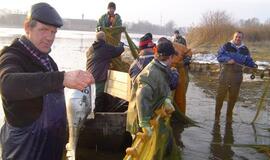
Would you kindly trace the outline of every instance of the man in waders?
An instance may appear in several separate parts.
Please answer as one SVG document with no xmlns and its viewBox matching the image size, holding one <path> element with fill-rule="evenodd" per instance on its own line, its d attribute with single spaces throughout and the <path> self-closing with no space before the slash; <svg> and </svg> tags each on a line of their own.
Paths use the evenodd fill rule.
<svg viewBox="0 0 270 160">
<path fill-rule="evenodd" d="M 179 43 L 185 46 L 187 46 L 185 38 L 181 35 L 180 36 L 180 32 L 177 30 L 175 30 L 174 33 L 172 40 L 174 42 Z"/>
<path fill-rule="evenodd" d="M 186 39 L 182 36 L 181 36 L 179 31 L 177 29 L 175 32 L 174 30 L 173 42 L 176 43 L 180 44 L 181 50 L 182 50 L 186 52 L 183 56 L 181 67 L 182 65 L 184 68 L 184 72 L 181 72 L 185 75 L 183 76 L 182 77 L 182 81 L 186 81 L 185 82 L 183 85 L 185 84 L 185 95 L 187 92 L 189 81 L 189 76 L 188 74 L 189 66 L 191 62 L 192 53 L 191 49 L 189 49 L 187 48 L 187 44 Z M 187 52 L 187 50 L 191 50 L 189 51 Z M 185 113 L 185 112 L 186 111 L 182 112 Z"/>
<path fill-rule="evenodd" d="M 81 70 L 65 72 L 60 72 L 55 62 L 49 55 L 58 28 L 63 25 L 62 19 L 53 7 L 46 3 L 38 3 L 33 5 L 27 15 L 24 25 L 25 34 L 19 38 L 15 39 L 10 46 L 6 47 L 1 51 L 0 58 L 0 88 L 3 107 L 5 115 L 5 122 L 1 130 L 0 140 L 2 151 L 2 159 L 23 160 L 61 160 L 66 142 L 66 124 L 66 110 L 64 94 L 64 87 L 82 90 L 89 85 L 94 82 L 93 76 L 89 73 Z"/>
<path fill-rule="evenodd" d="M 219 62 L 221 67 L 219 79 L 219 84 L 217 92 L 216 100 L 215 117 L 215 121 L 219 122 L 221 110 L 223 105 L 223 102 L 228 92 L 226 120 L 227 123 L 231 123 L 232 119 L 233 109 L 238 97 L 241 83 L 243 78 L 243 65 L 246 66 L 255 68 L 258 66 L 254 62 L 250 55 L 248 48 L 244 45 L 242 41 L 244 37 L 243 33 L 239 31 L 235 32 L 231 41 L 226 43 L 219 49 L 217 59 Z"/>
<path fill-rule="evenodd" d="M 96 27 L 99 32 L 100 28 L 107 27 L 111 27 L 122 26 L 122 22 L 121 18 L 119 14 L 115 13 L 116 8 L 116 4 L 114 2 L 110 2 L 108 5 L 107 10 L 108 8 L 108 12 L 101 16 L 97 23 L 97 27 Z"/>
<path fill-rule="evenodd" d="M 175 55 L 175 51 L 173 46 L 171 42 L 166 41 L 158 44 L 157 49 L 158 54 L 156 58 L 151 61 L 141 72 L 135 79 L 132 88 L 131 93 L 131 97 L 128 108 L 127 119 L 127 129 L 132 135 L 136 135 L 137 132 L 142 131 L 150 137 L 154 131 L 151 127 L 150 121 L 154 116 L 156 110 L 160 109 L 160 107 L 164 105 L 165 111 L 170 113 L 174 111 L 174 108 L 169 98 L 171 95 L 170 81 L 171 81 L 171 66 L 173 55 Z M 157 123 L 159 124 L 157 137 L 156 141 L 161 138 L 159 142 L 155 143 L 152 160 L 155 156 L 155 159 L 164 159 L 172 156 L 172 149 L 175 144 L 174 141 L 173 136 L 171 133 L 166 120 L 162 118 L 160 118 Z M 166 149 L 168 152 L 164 153 Z"/>
</svg>

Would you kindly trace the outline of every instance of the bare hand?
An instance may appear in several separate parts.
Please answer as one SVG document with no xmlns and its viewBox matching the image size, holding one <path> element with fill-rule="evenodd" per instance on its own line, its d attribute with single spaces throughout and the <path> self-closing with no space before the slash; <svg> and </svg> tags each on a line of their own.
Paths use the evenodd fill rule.
<svg viewBox="0 0 270 160">
<path fill-rule="evenodd" d="M 92 74 L 88 72 L 80 70 L 77 70 L 73 71 L 65 72 L 64 77 L 63 85 L 66 87 L 73 89 L 83 90 L 86 87 L 91 84 L 95 81 Z"/>
<path fill-rule="evenodd" d="M 226 63 L 231 64 L 235 64 L 235 61 L 232 59 L 231 59 Z"/>
</svg>

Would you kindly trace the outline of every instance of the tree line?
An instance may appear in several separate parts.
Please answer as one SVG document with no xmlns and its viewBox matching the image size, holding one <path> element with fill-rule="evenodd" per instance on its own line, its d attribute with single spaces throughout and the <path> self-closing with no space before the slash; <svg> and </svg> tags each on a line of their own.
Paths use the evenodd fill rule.
<svg viewBox="0 0 270 160">
<path fill-rule="evenodd" d="M 229 14 L 224 11 L 209 11 L 202 15 L 201 22 L 197 25 L 189 28 L 186 34 L 186 37 L 191 47 L 198 47 L 202 46 L 207 47 L 215 47 L 219 46 L 225 42 L 232 39 L 232 34 L 236 31 L 241 31 L 244 33 L 245 41 L 251 42 L 255 42 L 270 41 L 270 18 L 263 23 L 260 22 L 258 18 L 252 18 L 245 20 L 234 21 Z"/>
<path fill-rule="evenodd" d="M 179 27 L 175 25 L 174 21 L 170 21 L 163 25 L 159 25 L 153 24 L 147 21 L 130 22 L 126 22 L 122 25 L 126 26 L 128 32 L 133 33 L 141 33 L 143 34 L 149 32 L 155 34 L 171 36 L 174 30 L 178 29 L 187 38 L 188 44 L 192 47 L 197 47 L 201 46 L 208 47 L 212 47 L 219 46 L 226 41 L 230 40 L 232 38 L 232 34 L 237 30 L 243 31 L 245 35 L 245 41 L 253 42 L 270 41 L 270 18 L 263 23 L 262 23 L 256 18 L 252 18 L 245 20 L 241 20 L 237 21 L 233 20 L 229 14 L 224 11 L 210 11 L 203 14 L 200 22 L 196 25 L 192 26 L 188 28 Z M 64 26 L 60 29 L 72 30 L 95 31 L 97 22 L 97 20 L 77 19 L 64 19 Z M 0 15 L 0 25 L 6 27 L 22 27 L 23 22 L 26 16 L 26 13 L 7 13 Z"/>
<path fill-rule="evenodd" d="M 132 23 L 126 22 L 122 25 L 126 26 L 128 32 L 135 33 L 143 33 L 150 32 L 154 34 L 169 35 L 171 35 L 175 29 L 175 25 L 173 21 L 170 21 L 163 26 L 159 25 L 151 24 L 150 22 L 146 21 L 140 21 L 136 23 Z M 97 20 L 81 19 L 63 19 L 64 23 L 63 27 L 60 29 L 71 30 L 94 31 L 96 30 L 96 28 Z M 6 13 L 1 15 L 0 16 L 0 26 L 5 27 L 22 27 L 23 22 L 27 14 L 23 13 Z M 0 12 L 1 14 L 1 9 Z"/>
</svg>

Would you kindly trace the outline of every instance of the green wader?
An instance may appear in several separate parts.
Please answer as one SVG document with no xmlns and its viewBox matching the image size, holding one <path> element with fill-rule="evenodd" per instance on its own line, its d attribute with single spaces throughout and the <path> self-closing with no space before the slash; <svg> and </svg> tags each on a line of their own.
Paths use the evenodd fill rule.
<svg viewBox="0 0 270 160">
<path fill-rule="evenodd" d="M 222 64 L 219 80 L 219 84 L 217 92 L 216 101 L 215 116 L 215 120 L 218 121 L 219 121 L 221 111 L 223 104 L 223 102 L 228 92 L 227 110 L 226 117 L 226 122 L 232 122 L 232 118 L 233 110 L 234 106 L 237 101 L 238 96 L 243 77 L 242 74 L 242 67 L 237 65 L 228 65 L 224 64 L 223 66 Z"/>
</svg>

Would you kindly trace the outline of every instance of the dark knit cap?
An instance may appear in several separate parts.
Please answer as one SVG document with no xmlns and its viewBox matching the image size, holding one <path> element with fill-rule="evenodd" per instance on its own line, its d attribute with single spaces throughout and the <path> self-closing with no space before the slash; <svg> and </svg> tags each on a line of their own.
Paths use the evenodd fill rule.
<svg viewBox="0 0 270 160">
<path fill-rule="evenodd" d="M 58 13 L 53 7 L 46 3 L 42 3 L 44 2 L 40 3 L 39 3 L 32 5 L 30 11 L 28 13 L 27 18 L 30 19 L 36 20 L 42 23 L 50 25 L 57 27 L 61 27 L 63 24 L 63 23 L 62 19 Z"/>
<path fill-rule="evenodd" d="M 109 3 L 107 8 L 110 9 L 108 8 L 112 8 L 116 9 L 116 4 L 113 2 L 111 2 Z"/>
<path fill-rule="evenodd" d="M 152 40 L 152 34 L 151 33 L 147 33 L 142 37 L 140 38 L 139 47 L 140 50 L 148 48 L 153 48 L 155 45 Z"/>
<path fill-rule="evenodd" d="M 159 38 L 157 43 L 159 44 L 160 43 L 167 42 L 171 42 L 171 41 L 164 37 L 160 37 L 162 38 Z"/>
<path fill-rule="evenodd" d="M 157 47 L 157 51 L 159 55 L 164 56 L 170 56 L 176 54 L 175 50 L 171 41 L 165 41 L 158 43 Z"/>
<path fill-rule="evenodd" d="M 175 30 L 174 33 L 176 34 L 180 34 L 178 30 Z"/>
</svg>

